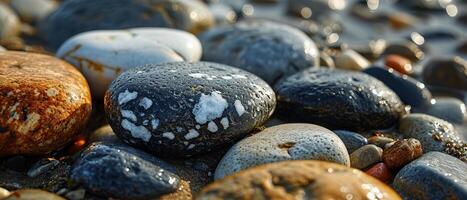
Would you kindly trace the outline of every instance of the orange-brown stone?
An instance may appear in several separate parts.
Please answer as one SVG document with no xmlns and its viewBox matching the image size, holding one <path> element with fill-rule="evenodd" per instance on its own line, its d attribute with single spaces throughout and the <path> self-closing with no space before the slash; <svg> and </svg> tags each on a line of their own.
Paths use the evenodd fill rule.
<svg viewBox="0 0 467 200">
<path fill-rule="evenodd" d="M 59 59 L 46 55 L 12 51 L 0 52 L 0 156 L 23 154 L 35 155 L 48 153 L 61 147 L 73 139 L 73 138 L 86 123 L 90 116 L 92 107 L 90 90 L 85 79 L 79 71 L 69 64 Z"/>
<path fill-rule="evenodd" d="M 380 181 L 358 170 L 341 165 L 327 162 L 311 160 L 305 161 L 286 161 L 263 165 L 251 168 L 226 177 L 209 185 L 202 190 L 196 199 L 203 200 L 232 199 L 240 200 L 261 199 L 283 200 L 302 199 L 348 199 L 351 197 L 353 199 L 401 199 L 396 192 Z"/>
</svg>

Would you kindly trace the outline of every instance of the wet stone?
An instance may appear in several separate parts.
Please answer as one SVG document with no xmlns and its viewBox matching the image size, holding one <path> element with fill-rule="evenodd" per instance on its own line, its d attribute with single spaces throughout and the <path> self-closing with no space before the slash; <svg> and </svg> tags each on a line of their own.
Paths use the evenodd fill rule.
<svg viewBox="0 0 467 200">
<path fill-rule="evenodd" d="M 330 197 L 338 199 L 346 199 L 346 197 L 351 196 L 356 199 L 365 199 L 369 196 L 375 196 L 382 200 L 399 200 L 400 198 L 397 193 L 381 182 L 374 178 L 358 170 L 338 164 L 320 161 L 309 160 L 307 161 L 284 161 L 250 168 L 217 181 L 207 186 L 201 191 L 197 197 L 199 200 L 222 199 L 237 199 L 241 200 L 254 199 L 326 199 Z M 342 188 L 347 188 L 343 193 Z"/>
<path fill-rule="evenodd" d="M 193 0 L 171 0 L 151 1 L 129 0 L 101 0 L 97 1 L 91 0 L 69 0 L 62 3 L 59 8 L 46 18 L 40 24 L 40 34 L 47 42 L 50 48 L 55 49 L 59 47 L 64 41 L 76 34 L 92 30 L 97 30 L 120 29 L 136 27 L 164 27 L 180 29 L 195 33 L 199 33 L 211 27 L 214 23 L 213 16 L 204 3 Z M 168 15 L 173 17 L 165 17 Z"/>
<path fill-rule="evenodd" d="M 55 10 L 58 6 L 57 2 L 53 0 L 10 0 L 10 5 L 12 9 L 16 11 L 21 19 L 27 22 L 36 22 L 45 17 Z"/>
<path fill-rule="evenodd" d="M 430 152 L 425 154 L 420 158 L 410 163 L 400 170 L 396 176 L 393 185 L 396 191 L 405 199 L 464 199 L 467 195 L 467 174 L 465 173 L 467 170 L 467 164 L 452 156 L 439 152 Z"/>
<path fill-rule="evenodd" d="M 335 64 L 337 68 L 350 70 L 359 71 L 360 71 L 366 68 L 370 65 L 370 62 L 365 58 L 361 55 L 353 50 L 349 49 L 345 50 L 337 56 L 336 57 Z"/>
<path fill-rule="evenodd" d="M 151 199 L 167 193 L 173 192 L 179 187 L 180 181 L 178 176 L 174 174 L 175 170 L 172 166 L 157 158 L 140 150 L 135 149 L 126 145 L 99 142 L 92 144 L 86 149 L 82 153 L 79 159 L 74 165 L 71 174 L 71 179 L 78 183 L 83 185 L 87 190 L 99 196 L 129 199 Z"/>
<path fill-rule="evenodd" d="M 270 84 L 274 83 L 281 78 L 295 73 L 308 67 L 318 66 L 319 62 L 319 53 L 315 44 L 311 39 L 298 29 L 284 24 L 262 20 L 251 20 L 240 22 L 235 25 L 214 28 L 200 36 L 203 47 L 203 60 L 226 64 L 246 70 L 258 76 Z"/>
<path fill-rule="evenodd" d="M 239 69 L 220 64 L 205 62 L 177 62 L 134 68 L 125 72 L 112 83 L 105 97 L 106 116 L 113 130 L 125 142 L 139 148 L 143 148 L 160 156 L 183 157 L 210 151 L 242 138 L 254 128 L 263 124 L 272 114 L 276 104 L 274 92 L 266 83 L 254 75 Z"/>
<path fill-rule="evenodd" d="M 452 88 L 463 90 L 467 90 L 467 61 L 459 57 L 447 58 L 449 59 L 443 58 L 430 60 L 424 68 L 422 75 L 425 82 L 430 85 L 447 87 Z"/>
<path fill-rule="evenodd" d="M 383 182 L 387 182 L 391 180 L 392 176 L 391 172 L 387 166 L 385 165 L 387 164 L 380 162 L 382 163 L 378 163 L 368 168 L 365 172 L 367 174 L 374 177 Z"/>
<path fill-rule="evenodd" d="M 337 163 L 348 166 L 350 165 L 349 157 L 344 144 L 333 132 L 325 128 L 311 124 L 281 124 L 283 125 L 273 126 L 242 140 L 233 146 L 224 156 L 217 167 L 214 177 L 216 179 L 220 179 L 226 176 L 253 166 L 286 160 L 319 160 Z"/>
<path fill-rule="evenodd" d="M 201 58 L 202 50 L 201 45 L 198 39 L 193 35 L 187 32 L 174 29 L 162 28 L 135 28 L 137 29 L 117 30 L 92 31 L 79 34 L 64 42 L 58 50 L 56 55 L 77 67 L 85 76 L 91 87 L 93 96 L 102 99 L 105 92 L 113 79 L 114 79 L 122 72 L 134 67 L 168 62 L 185 61 L 197 61 Z"/>
<path fill-rule="evenodd" d="M 48 153 L 61 147 L 72 140 L 75 135 L 83 128 L 91 114 L 91 95 L 86 80 L 79 71 L 69 64 L 59 59 L 46 55 L 12 51 L 0 52 L 0 106 L 1 110 L 0 125 L 0 156 L 24 154 L 40 155 Z"/>
<path fill-rule="evenodd" d="M 347 150 L 349 154 L 353 152 L 359 148 L 367 144 L 368 143 L 367 139 L 358 133 L 353 132 L 349 131 L 341 130 L 334 130 L 333 132 L 342 140 L 345 145 Z"/>
<path fill-rule="evenodd" d="M 402 74 L 410 74 L 413 70 L 412 65 L 409 59 L 403 57 L 398 55 L 389 55 L 385 57 L 385 65 L 397 71 Z"/>
<path fill-rule="evenodd" d="M 414 138 L 420 141 L 422 148 L 424 152 L 436 151 L 445 152 L 459 158 L 463 160 L 467 160 L 467 144 L 460 137 L 459 133 L 454 129 L 453 125 L 448 122 L 438 118 L 429 115 L 421 114 L 411 114 L 406 116 L 400 120 L 399 130 L 402 135 L 406 138 Z"/>
<path fill-rule="evenodd" d="M 415 44 L 411 42 L 395 42 L 397 43 L 392 43 L 387 45 L 386 49 L 384 50 L 383 54 L 388 55 L 394 54 L 397 55 L 410 59 L 412 61 L 417 61 L 421 60 L 424 56 L 424 52 Z"/>
<path fill-rule="evenodd" d="M 388 70 L 383 68 L 377 67 L 371 67 L 363 71 L 363 72 L 376 78 L 384 83 L 388 87 L 396 93 L 404 104 L 410 105 L 412 108 L 420 110 L 420 109 L 430 105 L 430 101 L 432 97 L 430 92 L 424 84 L 410 77 L 405 75 L 401 75 L 393 70 Z"/>
<path fill-rule="evenodd" d="M 21 22 L 20 21 L 16 14 L 5 4 L 1 2 L 0 3 L 0 39 L 5 39 L 18 35 L 20 31 Z"/>
<path fill-rule="evenodd" d="M 66 199 L 52 193 L 43 190 L 35 189 L 23 189 L 25 190 L 21 190 L 13 191 L 11 192 L 10 196 L 2 200 L 32 200 L 36 199 L 51 200 L 64 200 Z"/>
<path fill-rule="evenodd" d="M 381 82 L 370 76 L 362 73 L 339 70 L 326 69 L 312 69 L 306 70 L 291 76 L 281 81 L 275 86 L 275 90 L 278 96 L 278 116 L 282 119 L 287 121 L 312 123 L 333 129 L 358 130 L 368 130 L 380 128 L 387 128 L 396 123 L 400 115 L 405 112 L 403 104 L 394 92 L 388 88 Z"/>
<path fill-rule="evenodd" d="M 410 139 L 405 139 L 396 141 L 394 144 L 384 150 L 383 155 L 383 160 L 386 165 L 390 168 L 398 168 L 402 167 L 406 164 L 419 157 L 423 154 L 422 146 L 418 140 L 412 138 Z"/>
<path fill-rule="evenodd" d="M 383 151 L 380 147 L 370 144 L 362 147 L 350 154 L 350 159 L 352 168 L 362 169 L 366 168 L 378 162 L 382 162 L 382 157 Z"/>
<path fill-rule="evenodd" d="M 433 103 L 426 111 L 427 114 L 434 116 L 452 123 L 463 124 L 466 120 L 466 107 L 464 103 L 460 100 L 455 98 L 449 97 L 442 97 L 438 98 L 435 98 Z"/>
<path fill-rule="evenodd" d="M 382 136 L 372 136 L 368 138 L 368 143 L 373 144 L 381 148 L 384 148 L 386 144 L 390 143 L 394 141 L 394 139 L 388 137 Z"/>
</svg>

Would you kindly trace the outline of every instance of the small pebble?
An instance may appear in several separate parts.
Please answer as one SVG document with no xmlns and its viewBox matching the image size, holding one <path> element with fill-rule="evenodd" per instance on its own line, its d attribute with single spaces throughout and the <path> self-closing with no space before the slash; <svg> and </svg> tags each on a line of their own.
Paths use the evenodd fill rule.
<svg viewBox="0 0 467 200">
<path fill-rule="evenodd" d="M 362 147 L 350 154 L 350 158 L 351 166 L 354 168 L 360 169 L 364 169 L 378 162 L 382 162 L 382 158 L 383 150 L 379 147 L 375 145 L 371 144 Z"/>
<path fill-rule="evenodd" d="M 337 56 L 335 61 L 335 65 L 337 68 L 351 70 L 360 71 L 368 67 L 369 67 L 370 63 L 368 60 L 358 53 L 353 50 L 349 49 L 347 49 Z"/>
<path fill-rule="evenodd" d="M 409 59 L 403 57 L 398 55 L 387 55 L 385 58 L 385 65 L 397 71 L 402 74 L 410 74 L 413 70 L 412 65 Z"/>
<path fill-rule="evenodd" d="M 7 190 L 1 187 L 0 188 L 0 199 L 4 199 L 6 197 L 10 195 L 10 192 Z"/>
<path fill-rule="evenodd" d="M 353 152 L 359 148 L 367 144 L 368 144 L 368 142 L 366 138 L 359 134 L 354 132 L 342 130 L 337 130 L 333 131 L 343 142 L 344 143 L 349 154 Z"/>
<path fill-rule="evenodd" d="M 412 138 L 410 139 L 405 139 L 396 141 L 393 145 L 384 150 L 383 155 L 383 161 L 389 168 L 394 169 L 400 168 L 415 159 L 419 157 L 423 154 L 422 146 L 418 140 Z"/>
<path fill-rule="evenodd" d="M 372 166 L 366 170 L 364 172 L 378 179 L 383 182 L 388 182 L 391 180 L 392 176 L 391 172 L 385 163 L 381 162 Z"/>
<path fill-rule="evenodd" d="M 449 97 L 439 97 L 441 98 L 436 98 L 432 100 L 432 104 L 430 105 L 426 111 L 426 115 L 427 114 L 434 116 L 452 123 L 461 124 L 463 124 L 467 119 L 466 107 L 464 103 L 460 100 L 455 98 Z"/>
<path fill-rule="evenodd" d="M 85 189 L 81 189 L 83 188 L 79 189 L 66 193 L 65 197 L 70 200 L 83 200 L 85 197 L 86 192 Z"/>
<path fill-rule="evenodd" d="M 392 43 L 387 46 L 383 54 L 386 55 L 391 55 L 393 54 L 398 55 L 411 60 L 412 61 L 418 61 L 424 58 L 424 52 L 415 44 L 411 42 L 395 42 L 397 43 Z"/>
<path fill-rule="evenodd" d="M 33 178 L 47 171 L 51 170 L 51 168 L 56 167 L 59 163 L 60 161 L 57 160 L 52 158 L 45 158 L 38 161 L 31 167 L 27 173 L 28 176 Z"/>
<path fill-rule="evenodd" d="M 386 144 L 390 143 L 394 141 L 394 139 L 383 136 L 372 136 L 368 138 L 368 142 L 369 144 L 373 144 L 381 148 L 384 148 Z"/>
<path fill-rule="evenodd" d="M 422 77 L 425 82 L 430 85 L 441 86 L 445 87 L 458 89 L 463 90 L 467 90 L 467 62 L 465 59 L 455 56 L 457 57 L 435 59 L 429 60 L 423 70 Z"/>
<path fill-rule="evenodd" d="M 9 194 L 11 195 L 1 200 L 65 200 L 65 199 L 53 193 L 47 191 L 36 189 L 22 189 L 20 190 L 13 191 Z"/>
</svg>

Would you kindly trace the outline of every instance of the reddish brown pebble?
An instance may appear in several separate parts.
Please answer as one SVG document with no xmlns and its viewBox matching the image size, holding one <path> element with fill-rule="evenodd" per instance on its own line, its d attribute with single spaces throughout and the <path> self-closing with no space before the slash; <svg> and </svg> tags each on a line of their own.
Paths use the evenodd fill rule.
<svg viewBox="0 0 467 200">
<path fill-rule="evenodd" d="M 386 149 L 383 153 L 383 160 L 386 165 L 390 168 L 400 168 L 402 167 L 411 161 L 419 157 L 423 154 L 423 152 L 421 144 L 418 140 L 412 138 L 410 139 L 405 139 L 397 141 L 391 146 Z"/>
<path fill-rule="evenodd" d="M 378 163 L 367 169 L 365 172 L 366 173 L 380 180 L 380 181 L 387 182 L 391 179 L 392 175 L 387 165 L 381 162 L 382 163 Z"/>
<path fill-rule="evenodd" d="M 401 56 L 397 55 L 389 55 L 385 57 L 385 65 L 397 71 L 402 74 L 409 74 L 411 73 L 413 68 L 412 67 L 410 60 Z"/>
<path fill-rule="evenodd" d="M 88 85 L 81 73 L 68 63 L 54 57 L 40 54 L 10 51 L 0 52 L 0 156 L 23 154 L 35 155 L 48 153 L 61 147 L 70 142 L 73 138 L 86 123 L 91 113 L 91 97 Z"/>
</svg>

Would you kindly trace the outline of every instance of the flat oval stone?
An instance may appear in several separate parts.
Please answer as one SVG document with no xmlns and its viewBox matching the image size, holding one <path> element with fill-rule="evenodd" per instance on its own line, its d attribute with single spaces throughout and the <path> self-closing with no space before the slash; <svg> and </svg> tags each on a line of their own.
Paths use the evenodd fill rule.
<svg viewBox="0 0 467 200">
<path fill-rule="evenodd" d="M 426 111 L 427 114 L 431 115 L 450 122 L 453 123 L 461 124 L 465 122 L 466 122 L 467 116 L 465 103 L 460 100 L 455 98 L 449 97 L 442 97 L 438 98 L 435 98 L 433 103 Z"/>
<path fill-rule="evenodd" d="M 425 82 L 430 85 L 441 86 L 453 88 L 463 90 L 467 90 L 467 61 L 458 56 L 453 58 L 445 59 L 434 59 L 430 60 L 424 68 L 422 75 Z"/>
<path fill-rule="evenodd" d="M 461 139 L 459 134 L 454 128 L 452 124 L 441 119 L 429 115 L 423 114 L 411 114 L 404 117 L 400 120 L 399 130 L 402 135 L 406 138 L 414 138 L 420 141 L 422 148 L 424 152 L 436 151 L 445 152 L 452 155 L 464 160 L 467 160 L 467 152 L 465 149 L 466 143 Z"/>
<path fill-rule="evenodd" d="M 45 154 L 57 149 L 67 143 L 83 128 L 91 114 L 91 96 L 89 88 L 85 79 L 79 71 L 66 62 L 50 56 L 39 54 L 12 51 L 0 52 L 0 156 L 23 154 Z"/>
<path fill-rule="evenodd" d="M 172 166 L 157 158 L 140 150 L 135 149 L 126 145 L 99 142 L 92 144 L 82 152 L 79 160 L 75 163 L 71 173 L 71 179 L 83 185 L 86 189 L 99 196 L 127 199 L 152 199 L 167 193 L 174 192 L 178 187 L 180 183 L 179 177 L 174 173 L 175 169 Z"/>
<path fill-rule="evenodd" d="M 354 132 L 342 130 L 334 130 L 333 132 L 342 140 L 345 145 L 347 150 L 349 154 L 368 143 L 368 141 L 366 138 L 359 134 Z"/>
<path fill-rule="evenodd" d="M 382 161 L 382 158 L 383 150 L 379 147 L 375 145 L 371 144 L 362 147 L 350 154 L 350 159 L 352 168 L 362 169 L 366 168 L 378 162 Z"/>
<path fill-rule="evenodd" d="M 399 200 L 401 199 L 396 192 L 386 185 L 378 180 L 358 170 L 341 165 L 322 161 L 309 160 L 307 161 L 285 161 L 253 167 L 212 183 L 204 188 L 199 194 L 196 199 L 202 200 L 221 199 L 236 199 L 240 200 L 255 199 L 343 199 L 350 196 L 356 199 L 366 199 L 369 197 L 376 197 L 382 200 Z M 345 188 L 344 192 L 341 188 Z"/>
<path fill-rule="evenodd" d="M 45 17 L 52 12 L 58 7 L 58 3 L 56 1 L 52 0 L 10 0 L 10 4 L 13 10 L 15 10 L 21 18 L 23 20 L 29 22 L 35 22 Z"/>
<path fill-rule="evenodd" d="M 151 1 L 129 0 L 101 0 L 97 1 L 91 0 L 69 0 L 62 3 L 58 9 L 42 21 L 39 26 L 41 35 L 47 42 L 50 48 L 55 49 L 59 47 L 64 41 L 76 34 L 93 30 L 99 30 L 120 29 L 138 27 L 164 27 L 182 29 L 194 33 L 199 33 L 211 27 L 214 23 L 214 19 L 210 11 L 202 2 L 194 0 L 167 0 Z"/>
<path fill-rule="evenodd" d="M 53 200 L 65 200 L 65 198 L 59 196 L 53 193 L 42 190 L 36 189 L 25 189 L 21 190 L 18 190 L 11 192 L 10 196 L 7 197 L 2 200 L 32 200 L 36 199 Z"/>
<path fill-rule="evenodd" d="M 381 82 L 374 78 L 363 73 L 340 70 L 324 69 L 309 69 L 293 75 L 281 81 L 275 85 L 275 89 L 279 103 L 278 110 L 278 116 L 284 120 L 296 122 L 301 122 L 314 123 L 332 129 L 359 130 L 368 130 L 382 128 L 387 128 L 396 123 L 400 116 L 404 111 L 404 106 L 396 94 Z"/>
<path fill-rule="evenodd" d="M 94 96 L 101 99 L 113 79 L 114 79 L 122 72 L 134 67 L 168 62 L 183 61 L 198 61 L 202 55 L 201 45 L 198 39 L 190 33 L 174 29 L 162 28 L 135 28 L 137 29 L 119 30 L 92 31 L 79 34 L 66 41 L 59 49 L 56 55 L 61 58 L 69 62 L 81 70 L 89 82 Z"/>
<path fill-rule="evenodd" d="M 226 176 L 253 166 L 286 160 L 319 160 L 333 162 L 344 165 L 350 166 L 349 156 L 344 144 L 333 132 L 325 128 L 311 124 L 283 124 L 268 128 L 256 134 L 242 140 L 233 146 L 224 156 L 218 165 L 213 178 L 220 179 Z"/>
<path fill-rule="evenodd" d="M 18 35 L 20 31 L 21 23 L 19 19 L 15 13 L 6 5 L 4 3 L 0 2 L 0 39 L 5 39 L 14 36 Z"/>
<path fill-rule="evenodd" d="M 175 62 L 134 68 L 123 73 L 112 83 L 106 94 L 105 100 L 106 116 L 112 128 L 121 139 L 130 144 L 147 150 L 161 156 L 187 156 L 209 151 L 242 138 L 255 127 L 264 123 L 272 114 L 276 105 L 275 95 L 271 88 L 263 81 L 254 75 L 239 69 L 216 63 L 202 62 Z"/>
<path fill-rule="evenodd" d="M 200 37 L 203 47 L 203 60 L 226 64 L 246 70 L 258 76 L 270 84 L 274 83 L 281 78 L 295 73 L 303 69 L 319 65 L 319 53 L 315 44 L 309 37 L 299 30 L 288 25 L 262 20 L 250 20 L 231 26 L 226 26 L 214 28 L 207 32 L 203 33 Z"/>
<path fill-rule="evenodd" d="M 367 74 L 376 78 L 382 82 L 397 94 L 403 103 L 409 105 L 413 108 L 420 109 L 430 105 L 430 103 L 432 96 L 430 92 L 424 84 L 408 76 L 400 74 L 392 70 L 388 70 L 383 68 L 377 67 L 371 67 L 364 70 L 363 72 Z"/>
<path fill-rule="evenodd" d="M 370 65 L 370 62 L 364 57 L 358 53 L 353 50 L 349 49 L 344 51 L 336 56 L 336 59 L 335 64 L 337 68 L 351 70 L 360 71 L 366 68 Z"/>
<path fill-rule="evenodd" d="M 464 199 L 467 195 L 467 174 L 465 173 L 467 170 L 467 164 L 452 156 L 438 152 L 430 152 L 425 154 L 420 158 L 410 163 L 400 170 L 396 176 L 393 185 L 396 191 L 405 199 Z"/>
</svg>

